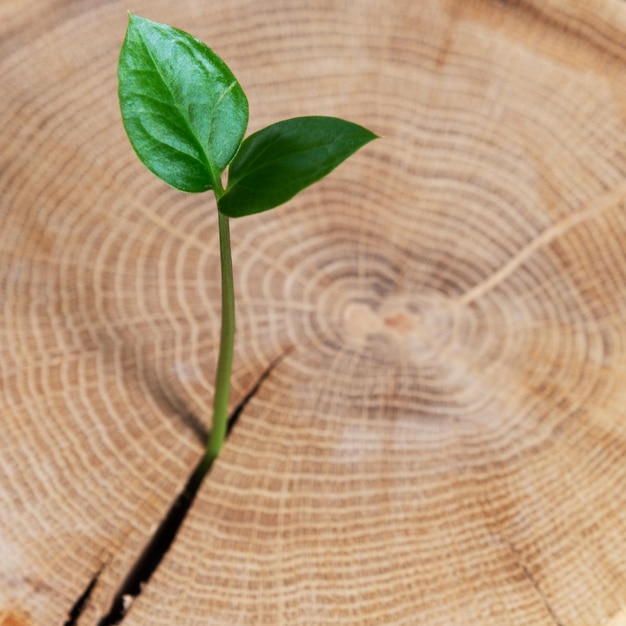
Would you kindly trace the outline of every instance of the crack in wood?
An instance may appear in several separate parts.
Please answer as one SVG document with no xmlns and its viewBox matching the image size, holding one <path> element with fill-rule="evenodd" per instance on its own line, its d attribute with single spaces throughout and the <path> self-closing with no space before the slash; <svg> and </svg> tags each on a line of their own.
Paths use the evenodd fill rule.
<svg viewBox="0 0 626 626">
<path fill-rule="evenodd" d="M 78 620 L 82 614 L 89 599 L 96 585 L 105 565 L 102 565 L 89 582 L 85 589 L 78 598 L 68 613 L 68 619 L 65 621 L 63 626 L 76 626 Z"/>
<path fill-rule="evenodd" d="M 511 542 L 501 537 L 500 537 L 503 542 L 508 548 L 511 553 L 514 557 L 516 565 L 519 567 L 524 574 L 526 578 L 532 586 L 541 600 L 547 612 L 556 626 L 563 626 L 563 624 L 558 618 L 548 599 L 540 587 L 534 576 L 525 563 L 519 551 L 515 548 Z"/>
<path fill-rule="evenodd" d="M 476 285 L 455 301 L 455 305 L 461 307 L 470 304 L 496 287 L 511 275 L 537 251 L 551 244 L 555 240 L 573 229 L 580 224 L 592 219 L 600 214 L 618 206 L 626 194 L 626 185 L 620 185 L 586 202 L 583 206 L 554 223 L 538 234 L 529 242 L 515 253 L 507 262 L 485 279 Z"/>
<path fill-rule="evenodd" d="M 288 348 L 273 360 L 261 374 L 254 385 L 246 395 L 234 409 L 228 421 L 227 436 L 228 436 L 238 421 L 243 411 L 252 399 L 257 393 L 262 385 L 268 378 L 273 371 L 284 359 L 292 350 L 292 348 Z"/>
<path fill-rule="evenodd" d="M 558 618 L 554 610 L 532 574 L 524 564 L 518 561 L 518 565 L 521 569 L 525 575 L 528 580 L 534 588 L 536 592 L 542 601 L 545 608 L 556 626 L 563 626 L 562 622 Z"/>
<path fill-rule="evenodd" d="M 98 626 L 117 626 L 126 616 L 134 599 L 140 595 L 173 543 L 192 505 L 204 479 L 210 473 L 210 467 L 206 472 L 201 470 L 203 463 L 202 456 L 182 491 L 176 498 L 162 521 L 138 558 L 132 566 L 127 576 L 114 596 L 109 612 L 98 622 Z M 230 415 L 226 437 L 228 437 L 246 407 L 272 372 L 291 350 L 287 349 L 270 363 L 250 390 L 234 409 Z M 80 606 L 80 610 L 96 584 L 94 580 L 85 592 L 86 596 Z M 67 623 L 63 626 L 75 626 L 78 615 L 74 621 Z"/>
</svg>

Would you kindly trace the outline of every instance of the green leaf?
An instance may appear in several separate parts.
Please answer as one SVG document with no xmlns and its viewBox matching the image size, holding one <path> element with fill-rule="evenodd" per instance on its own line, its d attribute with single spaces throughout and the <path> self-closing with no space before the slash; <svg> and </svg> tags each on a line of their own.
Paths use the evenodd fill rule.
<svg viewBox="0 0 626 626">
<path fill-rule="evenodd" d="M 127 134 L 140 160 L 156 175 L 175 188 L 189 192 L 201 192 L 210 189 L 221 189 L 220 175 L 240 147 L 248 122 L 248 103 L 243 90 L 226 64 L 202 42 L 181 30 L 134 15 L 129 14 L 129 23 L 118 64 L 119 98 L 122 117 Z"/>
<path fill-rule="evenodd" d="M 287 201 L 303 189 L 321 179 L 362 146 L 377 137 L 372 132 L 358 125 L 338 118 L 316 116 L 289 119 L 269 126 L 249 136 L 243 143 L 229 169 L 229 183 L 225 193 L 218 201 L 219 211 L 230 217 L 239 217 L 269 210 Z"/>
</svg>

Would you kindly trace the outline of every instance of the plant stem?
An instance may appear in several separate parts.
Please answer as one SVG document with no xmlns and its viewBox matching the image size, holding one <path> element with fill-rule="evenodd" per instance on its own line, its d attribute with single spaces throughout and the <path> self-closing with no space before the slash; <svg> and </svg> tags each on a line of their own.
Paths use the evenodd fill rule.
<svg viewBox="0 0 626 626">
<path fill-rule="evenodd" d="M 233 357 L 235 328 L 235 309 L 233 276 L 230 237 L 229 218 L 218 211 L 220 252 L 222 301 L 220 342 L 215 385 L 212 426 L 205 454 L 196 471 L 199 480 L 202 480 L 219 454 L 227 431 L 230 384 Z M 222 187 L 214 190 L 217 200 L 224 193 Z"/>
<path fill-rule="evenodd" d="M 233 275 L 230 240 L 229 218 L 218 212 L 219 220 L 220 254 L 222 282 L 222 315 L 220 345 L 216 378 L 214 404 L 214 412 L 212 430 L 208 446 L 208 451 L 215 459 L 219 453 L 225 437 L 227 427 L 230 380 L 232 367 L 235 329 L 235 313 Z"/>
</svg>

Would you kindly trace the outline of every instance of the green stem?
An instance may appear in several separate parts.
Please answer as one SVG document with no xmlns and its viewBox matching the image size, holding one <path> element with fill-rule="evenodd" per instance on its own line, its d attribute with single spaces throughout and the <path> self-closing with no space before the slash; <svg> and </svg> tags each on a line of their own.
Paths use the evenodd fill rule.
<svg viewBox="0 0 626 626">
<path fill-rule="evenodd" d="M 229 218 L 218 212 L 219 219 L 220 255 L 222 279 L 222 319 L 220 343 L 215 389 L 213 424 L 208 446 L 208 451 L 215 459 L 219 453 L 226 434 L 228 412 L 230 381 L 233 357 L 235 326 L 235 314 L 233 276 L 230 240 Z"/>
<path fill-rule="evenodd" d="M 201 476 L 200 480 L 204 477 L 219 454 L 227 433 L 230 381 L 232 368 L 235 330 L 235 309 L 233 276 L 230 237 L 229 218 L 218 211 L 222 293 L 221 334 L 215 384 L 212 427 L 205 454 L 201 463 L 197 470 Z M 214 189 L 217 200 L 224 193 L 222 188 Z"/>
</svg>

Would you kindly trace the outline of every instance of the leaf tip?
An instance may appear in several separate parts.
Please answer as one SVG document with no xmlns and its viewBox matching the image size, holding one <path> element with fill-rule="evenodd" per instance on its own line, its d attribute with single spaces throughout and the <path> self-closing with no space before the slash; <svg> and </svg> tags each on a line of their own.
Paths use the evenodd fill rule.
<svg viewBox="0 0 626 626">
<path fill-rule="evenodd" d="M 141 25 L 151 22 L 149 19 L 133 13 L 129 9 L 128 11 L 129 23 L 129 27 L 134 26 L 141 27 Z"/>
</svg>

